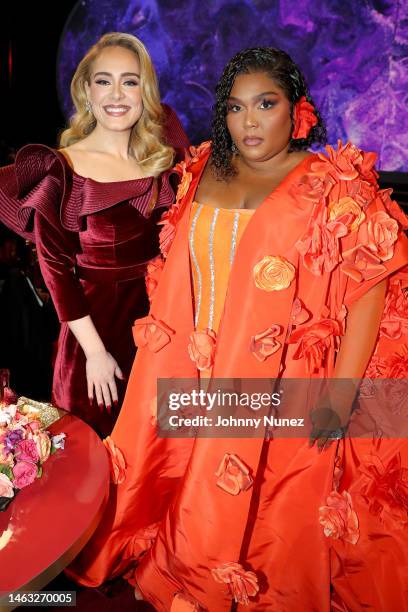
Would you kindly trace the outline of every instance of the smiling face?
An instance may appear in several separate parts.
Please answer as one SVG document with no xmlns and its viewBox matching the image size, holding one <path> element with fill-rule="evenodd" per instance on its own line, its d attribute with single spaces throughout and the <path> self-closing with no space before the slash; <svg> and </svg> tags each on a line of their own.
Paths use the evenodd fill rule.
<svg viewBox="0 0 408 612">
<path fill-rule="evenodd" d="M 93 63 L 89 83 L 85 82 L 85 89 L 88 101 L 92 104 L 92 112 L 98 125 L 108 130 L 119 131 L 130 131 L 139 119 L 143 111 L 143 103 L 140 85 L 140 65 L 137 56 L 131 50 L 118 46 L 113 46 L 104 48 Z"/>
<path fill-rule="evenodd" d="M 241 74 L 236 77 L 227 102 L 227 114 L 226 121 L 231 137 L 243 159 L 253 162 L 262 162 L 271 159 L 276 155 L 288 150 L 292 128 L 290 103 L 284 92 L 266 72 L 252 72 L 248 74 Z"/>
</svg>

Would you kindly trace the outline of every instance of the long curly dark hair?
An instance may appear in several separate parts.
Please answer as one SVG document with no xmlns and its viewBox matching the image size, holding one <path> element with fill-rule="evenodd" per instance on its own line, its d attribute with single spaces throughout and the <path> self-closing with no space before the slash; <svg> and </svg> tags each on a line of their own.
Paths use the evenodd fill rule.
<svg viewBox="0 0 408 612">
<path fill-rule="evenodd" d="M 303 75 L 298 67 L 287 53 L 281 50 L 270 47 L 259 47 L 247 49 L 236 54 L 226 66 L 216 88 L 216 102 L 213 108 L 212 135 L 213 146 L 212 153 L 212 166 L 218 179 L 227 179 L 237 173 L 232 164 L 232 140 L 226 124 L 227 108 L 227 102 L 236 77 L 240 74 L 247 74 L 253 72 L 265 72 L 282 88 L 291 104 L 291 113 L 293 117 L 293 107 L 303 95 L 314 107 L 318 122 L 310 131 L 308 138 L 304 139 L 291 139 L 289 145 L 289 151 L 305 150 L 315 143 L 326 144 L 326 129 L 322 119 L 312 99 Z"/>
</svg>

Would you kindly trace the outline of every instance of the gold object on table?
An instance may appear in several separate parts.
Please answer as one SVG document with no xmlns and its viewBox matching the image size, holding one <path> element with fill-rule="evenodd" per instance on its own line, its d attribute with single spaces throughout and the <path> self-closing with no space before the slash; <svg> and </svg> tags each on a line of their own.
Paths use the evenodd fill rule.
<svg viewBox="0 0 408 612">
<path fill-rule="evenodd" d="M 59 410 L 51 404 L 46 402 L 41 402 L 21 396 L 17 402 L 18 409 L 25 414 L 37 415 L 43 427 L 46 428 L 63 416 L 64 412 Z"/>
</svg>

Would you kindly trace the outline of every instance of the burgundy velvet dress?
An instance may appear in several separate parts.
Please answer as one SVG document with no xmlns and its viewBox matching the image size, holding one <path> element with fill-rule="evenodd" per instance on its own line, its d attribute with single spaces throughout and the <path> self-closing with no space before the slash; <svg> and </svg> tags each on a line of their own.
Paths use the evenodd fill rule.
<svg viewBox="0 0 408 612">
<path fill-rule="evenodd" d="M 87 422 L 102 436 L 109 435 L 118 414 L 113 411 L 111 416 L 104 410 L 100 411 L 95 401 L 90 405 L 88 398 L 84 354 L 66 322 L 90 315 L 107 350 L 117 361 L 127 380 L 136 353 L 131 330 L 134 320 L 148 313 L 148 304 L 145 285 L 146 264 L 159 253 L 158 232 L 160 228 L 157 223 L 162 213 L 174 200 L 168 171 L 157 179 L 149 178 L 109 183 L 103 183 L 79 176 L 71 170 L 62 154 L 43 145 L 28 145 L 18 152 L 14 165 L 0 169 L 0 220 L 13 230 L 35 241 L 41 269 L 61 323 L 53 381 L 53 401 L 57 406 L 72 412 Z M 188 145 L 188 141 L 174 113 L 167 138 L 176 150 Z M 127 383 L 117 379 L 120 408 Z"/>
</svg>

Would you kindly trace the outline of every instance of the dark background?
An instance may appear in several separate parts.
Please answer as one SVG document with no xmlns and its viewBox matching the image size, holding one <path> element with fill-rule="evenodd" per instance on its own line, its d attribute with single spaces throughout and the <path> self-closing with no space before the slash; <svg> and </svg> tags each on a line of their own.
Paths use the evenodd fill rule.
<svg viewBox="0 0 408 612">
<path fill-rule="evenodd" d="M 39 142 L 55 147 L 58 133 L 64 126 L 65 120 L 60 109 L 56 86 L 56 65 L 59 41 L 66 21 L 76 2 L 75 0 L 55 0 L 51 2 L 19 2 L 11 0 L 2 5 L 0 16 L 0 88 L 1 96 L 0 131 L 1 153 L 0 163 L 7 163 L 7 150 L 18 148 L 24 144 Z M 13 63 L 10 68 L 9 57 Z"/>
</svg>

